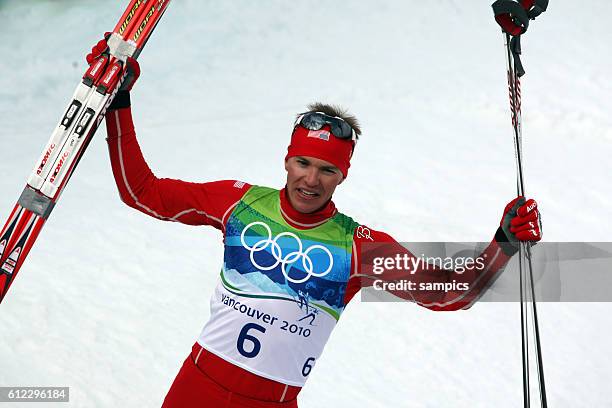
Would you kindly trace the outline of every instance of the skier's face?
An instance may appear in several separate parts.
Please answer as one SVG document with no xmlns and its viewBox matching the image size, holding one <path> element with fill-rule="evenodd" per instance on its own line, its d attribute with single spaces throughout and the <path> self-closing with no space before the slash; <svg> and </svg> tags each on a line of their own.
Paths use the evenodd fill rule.
<svg viewBox="0 0 612 408">
<path fill-rule="evenodd" d="M 343 180 L 343 176 L 340 170 L 329 162 L 312 157 L 306 156 L 296 156 L 288 158 L 285 162 L 285 168 L 287 171 L 287 194 L 290 202 L 294 209 L 302 213 L 311 213 L 316 211 L 323 207 L 331 198 L 336 188 Z"/>
</svg>

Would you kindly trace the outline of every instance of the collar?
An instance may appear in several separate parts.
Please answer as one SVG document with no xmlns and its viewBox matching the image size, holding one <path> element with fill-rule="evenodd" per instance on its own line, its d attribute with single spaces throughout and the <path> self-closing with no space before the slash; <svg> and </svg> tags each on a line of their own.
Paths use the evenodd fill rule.
<svg viewBox="0 0 612 408">
<path fill-rule="evenodd" d="M 316 212 L 307 214 L 301 213 L 294 209 L 292 205 L 291 205 L 287 196 L 286 187 L 279 191 L 280 201 L 280 210 L 283 217 L 287 223 L 296 228 L 301 229 L 309 229 L 323 224 L 337 213 L 337 210 L 332 200 L 328 201 L 326 205 Z"/>
</svg>

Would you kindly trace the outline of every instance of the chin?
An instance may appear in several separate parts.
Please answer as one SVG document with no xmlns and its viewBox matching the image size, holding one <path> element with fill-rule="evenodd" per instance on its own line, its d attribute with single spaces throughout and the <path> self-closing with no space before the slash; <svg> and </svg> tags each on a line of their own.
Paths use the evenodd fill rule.
<svg viewBox="0 0 612 408">
<path fill-rule="evenodd" d="M 295 210 L 301 213 L 307 214 L 315 212 L 321 207 L 321 205 L 312 203 L 313 204 L 308 204 L 298 203 L 300 204 L 296 205 Z"/>
<path fill-rule="evenodd" d="M 321 205 L 316 205 L 318 206 L 308 206 L 307 208 L 299 209 L 297 210 L 300 212 L 306 214 L 314 213 L 322 207 Z"/>
<path fill-rule="evenodd" d="M 291 202 L 295 210 L 301 213 L 307 214 L 315 212 L 321 208 L 325 204 L 325 200 L 319 198 L 316 200 L 306 202 L 303 200 L 294 192 L 292 195 L 290 202 Z"/>
</svg>

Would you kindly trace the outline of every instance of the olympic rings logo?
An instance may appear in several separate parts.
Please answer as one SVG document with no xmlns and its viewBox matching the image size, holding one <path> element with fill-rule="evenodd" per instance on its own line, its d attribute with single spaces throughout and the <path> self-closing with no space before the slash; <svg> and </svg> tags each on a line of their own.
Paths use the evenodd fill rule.
<svg viewBox="0 0 612 408">
<path fill-rule="evenodd" d="M 331 253 L 325 246 L 317 244 L 310 246 L 304 252 L 302 242 L 298 236 L 290 232 L 282 232 L 272 239 L 272 233 L 270 227 L 262 221 L 256 221 L 247 225 L 242 232 L 240 237 L 243 247 L 250 251 L 250 259 L 253 265 L 262 271 L 266 271 L 274 269 L 280 264 L 283 275 L 289 281 L 298 284 L 307 281 L 311 276 L 322 277 L 328 274 L 331 270 L 333 266 L 333 257 Z M 322 272 L 314 272 L 314 264 L 308 253 L 316 249 L 318 249 L 326 253 L 329 259 L 329 266 Z M 263 238 L 250 247 L 245 240 L 245 232 L 256 225 L 262 226 L 267 231 L 267 238 Z M 265 250 L 269 245 L 271 249 L 271 253 L 275 260 L 274 264 L 267 266 L 259 265 L 255 260 L 255 253 Z M 297 243 L 298 249 L 283 256 L 281 248 L 277 241 L 282 237 L 289 237 L 294 239 Z M 288 273 L 286 267 L 298 261 L 300 257 L 306 276 L 300 279 L 291 278 Z"/>
</svg>

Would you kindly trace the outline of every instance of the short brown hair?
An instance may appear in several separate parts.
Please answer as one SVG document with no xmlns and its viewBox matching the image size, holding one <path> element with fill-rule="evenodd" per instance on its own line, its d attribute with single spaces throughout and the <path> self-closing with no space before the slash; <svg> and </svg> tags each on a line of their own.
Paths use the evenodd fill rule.
<svg viewBox="0 0 612 408">
<path fill-rule="evenodd" d="M 334 105 L 318 102 L 314 102 L 307 106 L 308 112 L 321 112 L 327 115 L 342 118 L 355 132 L 357 138 L 361 135 L 361 128 L 359 122 L 355 116 L 351 114 L 345 109 L 338 105 Z M 298 113 L 297 117 L 301 116 Z"/>
</svg>

